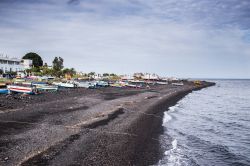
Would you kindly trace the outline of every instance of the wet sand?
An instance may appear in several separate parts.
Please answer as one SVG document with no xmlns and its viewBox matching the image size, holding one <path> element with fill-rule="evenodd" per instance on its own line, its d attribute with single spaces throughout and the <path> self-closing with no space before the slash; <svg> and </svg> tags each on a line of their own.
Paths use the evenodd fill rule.
<svg viewBox="0 0 250 166">
<path fill-rule="evenodd" d="M 149 89 L 111 88 L 62 90 L 56 93 L 49 93 L 33 96 L 0 96 L 0 165 L 151 165 L 157 162 L 162 153 L 159 146 L 158 137 L 162 130 L 162 122 L 163 112 L 170 106 L 174 104 L 181 98 L 192 91 L 212 85 L 212 84 L 203 82 L 202 87 L 195 87 L 192 83 L 187 83 L 183 86 L 161 85 L 153 86 Z"/>
</svg>

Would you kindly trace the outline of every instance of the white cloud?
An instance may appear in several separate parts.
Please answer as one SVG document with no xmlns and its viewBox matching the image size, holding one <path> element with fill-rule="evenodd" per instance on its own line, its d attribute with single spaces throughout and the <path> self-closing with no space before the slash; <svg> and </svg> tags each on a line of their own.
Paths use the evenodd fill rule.
<svg viewBox="0 0 250 166">
<path fill-rule="evenodd" d="M 129 1 L 109 1 L 105 0 L 100 4 L 94 4 L 89 1 L 80 4 L 80 6 L 54 6 L 50 4 L 45 4 L 37 6 L 30 11 L 26 11 L 25 4 L 21 9 L 18 7 L 12 9 L 24 14 L 16 15 L 10 15 L 10 21 L 17 22 L 21 19 L 24 21 L 18 23 L 19 27 L 0 26 L 0 50 L 14 56 L 20 56 L 29 51 L 35 51 L 42 55 L 46 62 L 51 62 L 54 56 L 62 56 L 65 60 L 65 65 L 69 67 L 74 67 L 79 70 L 86 71 L 129 73 L 138 71 L 149 72 L 156 72 L 163 75 L 174 75 L 182 77 L 250 77 L 245 71 L 250 71 L 249 63 L 250 59 L 249 55 L 250 49 L 249 44 L 242 39 L 246 32 L 238 28 L 214 28 L 201 24 L 195 24 L 190 18 L 183 21 L 179 21 L 157 17 L 161 12 L 167 14 L 162 5 L 170 6 L 174 6 L 175 2 L 156 1 L 159 3 L 153 3 L 149 1 L 142 6 L 141 13 L 134 15 L 126 14 L 121 16 L 110 15 L 110 13 L 106 10 L 117 6 L 130 7 L 134 5 Z M 180 7 L 176 4 L 176 8 L 170 9 L 169 13 L 181 11 Z M 92 12 L 79 10 L 83 8 L 91 8 Z M 151 8 L 156 15 L 150 15 Z M 197 8 L 194 3 L 191 8 Z M 143 2 L 138 1 L 137 5 Z M 34 5 L 30 4 L 29 8 Z"/>
</svg>

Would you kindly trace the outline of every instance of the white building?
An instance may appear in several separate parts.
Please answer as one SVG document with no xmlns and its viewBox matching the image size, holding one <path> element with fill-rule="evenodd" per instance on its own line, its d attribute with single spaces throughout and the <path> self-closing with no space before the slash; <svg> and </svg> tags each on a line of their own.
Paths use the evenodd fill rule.
<svg viewBox="0 0 250 166">
<path fill-rule="evenodd" d="M 28 69 L 32 67 L 32 60 L 27 59 L 23 59 L 22 61 L 22 59 L 14 58 L 10 58 L 7 56 L 0 55 L 0 70 L 4 71 L 3 72 L 3 73 L 10 72 L 16 72 L 25 71 L 23 70 Z"/>
<path fill-rule="evenodd" d="M 6 56 L 5 57 L 0 55 L 0 68 L 4 73 L 9 72 L 14 72 L 23 71 L 23 69 L 24 69 L 22 64 L 21 63 L 21 59 L 14 58 L 10 58 Z"/>
<path fill-rule="evenodd" d="M 33 61 L 29 59 L 22 59 L 21 62 L 22 67 L 23 65 L 24 70 L 29 69 L 32 67 L 33 63 Z"/>
<path fill-rule="evenodd" d="M 121 78 L 123 80 L 133 80 L 135 78 L 131 75 L 122 75 Z"/>
<path fill-rule="evenodd" d="M 92 78 L 96 80 L 98 80 L 102 79 L 102 74 L 99 74 L 97 73 L 93 75 Z"/>
<path fill-rule="evenodd" d="M 142 79 L 147 80 L 158 80 L 161 78 L 156 74 L 145 73 L 142 77 Z"/>
</svg>

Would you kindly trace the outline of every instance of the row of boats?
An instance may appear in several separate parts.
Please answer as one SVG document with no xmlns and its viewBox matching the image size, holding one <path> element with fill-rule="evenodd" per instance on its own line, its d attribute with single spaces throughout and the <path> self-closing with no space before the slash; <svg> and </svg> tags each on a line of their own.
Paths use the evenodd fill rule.
<svg viewBox="0 0 250 166">
<path fill-rule="evenodd" d="M 30 82 L 22 81 L 24 82 L 19 81 L 18 82 L 14 82 L 13 84 L 5 86 L 8 87 L 4 89 L 0 89 L 0 94 L 20 93 L 29 94 L 35 94 L 46 91 L 58 91 L 59 88 L 88 88 L 93 89 L 99 87 L 117 86 L 115 84 L 111 84 L 107 82 L 103 81 L 88 81 L 82 82 L 74 81 L 54 82 L 50 84 L 49 84 L 46 82 Z"/>
<path fill-rule="evenodd" d="M 121 88 L 124 87 L 136 88 L 149 87 L 150 83 L 136 80 L 137 81 L 118 81 L 114 82 L 98 81 L 86 81 L 82 82 L 76 81 L 53 82 L 54 83 L 49 84 L 46 82 L 35 82 L 17 81 L 10 85 L 9 86 L 8 84 L 6 89 L 0 89 L 0 94 L 20 93 L 29 94 L 35 94 L 40 93 L 46 91 L 58 91 L 59 88 L 88 88 L 93 89 L 99 87 L 108 87 L 108 86 Z M 169 84 L 166 82 L 154 82 L 154 84 L 164 85 Z M 183 85 L 183 83 L 171 83 L 174 85 L 179 86 Z"/>
<path fill-rule="evenodd" d="M 20 93 L 29 94 L 35 94 L 46 91 L 52 92 L 50 91 L 58 91 L 59 88 L 75 88 L 80 87 L 84 88 L 88 88 L 105 87 L 110 85 L 108 83 L 103 81 L 93 82 L 80 82 L 72 81 L 58 82 L 54 82 L 50 84 L 49 84 L 46 82 L 27 82 L 23 81 L 25 82 L 14 82 L 13 84 L 5 86 L 8 87 L 4 89 L 0 89 L 0 94 Z"/>
</svg>

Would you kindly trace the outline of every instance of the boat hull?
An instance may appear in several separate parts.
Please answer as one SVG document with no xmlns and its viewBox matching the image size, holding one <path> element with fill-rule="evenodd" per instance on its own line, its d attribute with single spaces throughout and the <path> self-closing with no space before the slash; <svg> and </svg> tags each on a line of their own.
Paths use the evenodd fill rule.
<svg viewBox="0 0 250 166">
<path fill-rule="evenodd" d="M 66 88 L 73 88 L 77 87 L 73 84 L 66 83 L 62 83 L 58 85 L 59 87 Z"/>
<path fill-rule="evenodd" d="M 20 93 L 31 94 L 35 94 L 35 89 L 32 87 L 18 86 L 11 85 L 7 86 L 7 89 L 11 92 Z"/>
<path fill-rule="evenodd" d="M 52 92 L 53 91 L 57 91 L 58 89 L 58 87 L 56 86 L 41 86 L 37 88 L 39 92 L 40 91 L 48 91 Z"/>
<path fill-rule="evenodd" d="M 6 87 L 6 83 L 0 83 L 0 87 Z"/>
<path fill-rule="evenodd" d="M 7 89 L 0 89 L 0 94 L 8 94 L 9 90 Z"/>
</svg>

